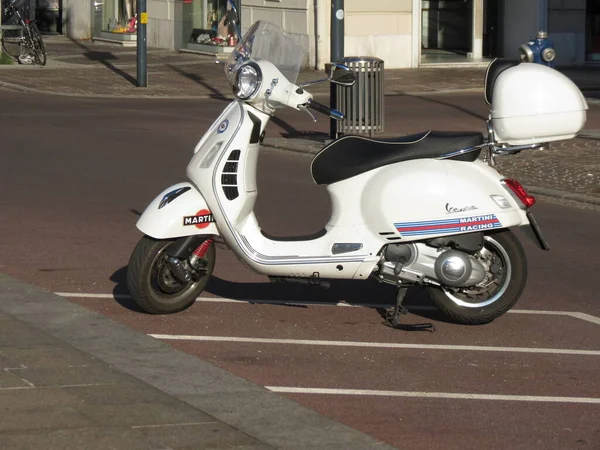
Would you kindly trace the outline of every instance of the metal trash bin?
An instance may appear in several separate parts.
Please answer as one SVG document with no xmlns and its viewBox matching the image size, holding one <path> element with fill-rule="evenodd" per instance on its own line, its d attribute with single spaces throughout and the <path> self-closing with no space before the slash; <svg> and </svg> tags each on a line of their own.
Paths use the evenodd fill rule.
<svg viewBox="0 0 600 450">
<path fill-rule="evenodd" d="M 350 87 L 336 86 L 336 108 L 345 114 L 345 119 L 337 122 L 337 136 L 348 134 L 366 134 L 371 135 L 384 132 L 384 61 L 375 57 L 346 57 L 338 62 L 346 65 L 356 73 L 356 82 L 354 86 Z"/>
</svg>

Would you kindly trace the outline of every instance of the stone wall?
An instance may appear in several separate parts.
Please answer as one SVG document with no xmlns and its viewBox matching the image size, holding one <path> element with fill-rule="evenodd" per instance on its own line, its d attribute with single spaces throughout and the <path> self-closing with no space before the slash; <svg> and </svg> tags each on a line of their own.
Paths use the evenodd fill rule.
<svg viewBox="0 0 600 450">
<path fill-rule="evenodd" d="M 375 4 L 364 0 L 345 0 L 346 17 L 345 22 L 345 56 L 373 56 L 385 60 L 385 68 L 396 68 L 411 67 L 412 61 L 412 0 L 377 0 Z"/>
</svg>

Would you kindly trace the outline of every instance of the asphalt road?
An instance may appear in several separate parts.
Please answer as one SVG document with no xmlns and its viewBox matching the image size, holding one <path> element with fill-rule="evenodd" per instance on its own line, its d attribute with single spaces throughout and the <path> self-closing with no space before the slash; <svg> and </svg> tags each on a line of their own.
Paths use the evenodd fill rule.
<svg viewBox="0 0 600 450">
<path fill-rule="evenodd" d="M 126 297 L 124 277 L 129 255 L 140 236 L 134 221 L 150 200 L 165 187 L 181 180 L 194 145 L 224 104 L 217 101 L 121 100 L 81 99 L 0 92 L 3 141 L 0 174 L 4 189 L 0 201 L 0 271 L 65 295 L 77 302 L 277 392 L 400 448 L 600 449 L 600 301 L 597 269 L 600 265 L 597 242 L 600 212 L 541 201 L 533 209 L 553 249 L 547 253 L 524 241 L 529 260 L 529 284 L 516 310 L 485 326 L 469 327 L 444 323 L 419 291 L 412 291 L 408 303 L 417 307 L 407 321 L 435 320 L 438 330 L 435 334 L 399 332 L 383 326 L 380 305 L 394 302 L 394 289 L 368 282 L 337 283 L 329 290 L 277 286 L 250 272 L 219 244 L 215 276 L 199 303 L 174 316 L 148 316 L 137 311 Z M 330 206 L 324 188 L 312 184 L 308 171 L 311 157 L 267 149 L 260 157 L 257 215 L 264 230 L 272 234 L 305 234 L 320 229 L 327 221 Z M 404 98 L 390 118 L 403 119 L 397 131 L 409 133 L 433 126 L 440 129 L 481 130 L 486 107 L 473 95 L 427 99 Z M 328 121 L 312 124 L 306 115 L 289 111 L 270 127 L 273 134 L 325 133 Z M 368 304 L 372 308 L 336 306 L 337 302 L 353 305 Z"/>
</svg>

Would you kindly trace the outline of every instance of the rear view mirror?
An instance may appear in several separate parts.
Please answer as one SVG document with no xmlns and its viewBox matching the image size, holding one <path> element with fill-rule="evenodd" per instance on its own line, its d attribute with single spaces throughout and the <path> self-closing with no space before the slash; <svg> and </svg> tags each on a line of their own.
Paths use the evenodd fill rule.
<svg viewBox="0 0 600 450">
<path fill-rule="evenodd" d="M 299 85 L 300 90 L 304 87 L 324 82 L 329 81 L 336 84 L 344 86 L 354 86 L 356 79 L 355 73 L 347 66 L 342 64 L 336 63 L 326 64 L 326 72 L 329 72 L 328 78 L 319 80 L 307 82 Z"/>
<path fill-rule="evenodd" d="M 356 77 L 354 71 L 344 64 L 334 63 L 331 66 L 331 70 L 329 80 L 333 83 L 344 86 L 353 86 L 356 81 Z"/>
</svg>

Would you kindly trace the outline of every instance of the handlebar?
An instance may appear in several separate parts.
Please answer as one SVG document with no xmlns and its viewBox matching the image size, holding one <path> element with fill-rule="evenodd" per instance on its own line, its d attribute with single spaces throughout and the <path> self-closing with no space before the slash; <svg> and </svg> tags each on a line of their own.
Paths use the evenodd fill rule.
<svg viewBox="0 0 600 450">
<path fill-rule="evenodd" d="M 330 117 L 336 120 L 343 120 L 345 116 L 343 113 L 337 110 L 330 108 L 327 106 L 311 99 L 307 102 L 306 107 L 314 110 Z"/>
</svg>

